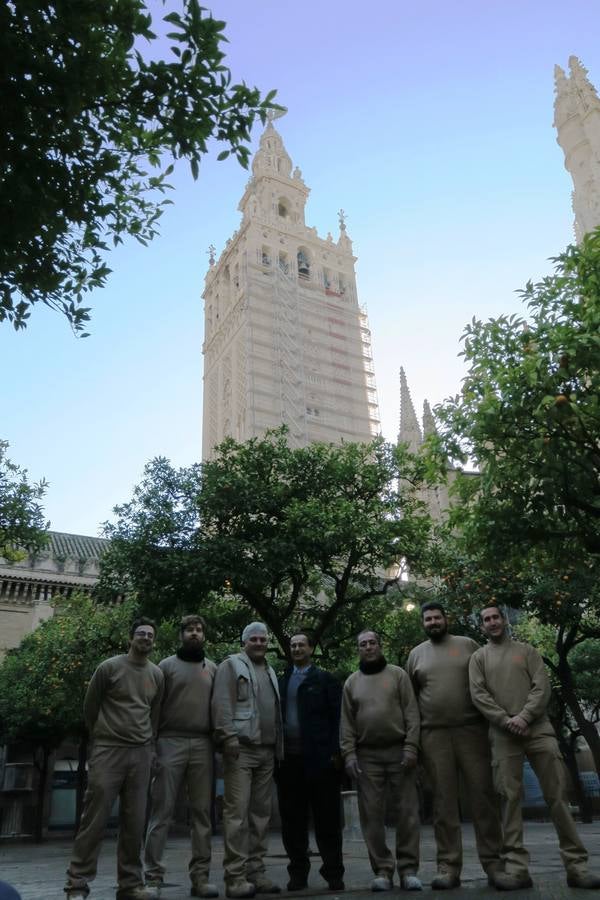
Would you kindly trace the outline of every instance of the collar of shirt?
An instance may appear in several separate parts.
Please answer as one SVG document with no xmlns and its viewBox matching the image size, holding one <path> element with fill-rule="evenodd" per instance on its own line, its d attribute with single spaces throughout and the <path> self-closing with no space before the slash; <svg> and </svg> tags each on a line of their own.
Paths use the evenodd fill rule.
<svg viewBox="0 0 600 900">
<path fill-rule="evenodd" d="M 310 664 L 309 666 L 300 668 L 295 666 L 293 668 L 293 674 L 303 677 L 308 673 L 312 666 Z"/>
</svg>

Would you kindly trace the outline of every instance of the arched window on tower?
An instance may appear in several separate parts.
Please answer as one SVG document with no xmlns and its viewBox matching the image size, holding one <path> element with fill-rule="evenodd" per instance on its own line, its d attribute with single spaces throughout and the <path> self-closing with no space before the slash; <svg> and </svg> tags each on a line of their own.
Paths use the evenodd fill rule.
<svg viewBox="0 0 600 900">
<path fill-rule="evenodd" d="M 288 199 L 281 197 L 278 201 L 278 215 L 283 218 L 288 218 L 290 214 L 290 205 Z"/>
<path fill-rule="evenodd" d="M 310 279 L 310 261 L 308 251 L 305 247 L 299 247 L 297 254 L 298 276 L 305 279 Z"/>
<path fill-rule="evenodd" d="M 265 245 L 262 246 L 260 261 L 263 266 L 271 266 L 271 252 L 269 247 Z"/>
</svg>

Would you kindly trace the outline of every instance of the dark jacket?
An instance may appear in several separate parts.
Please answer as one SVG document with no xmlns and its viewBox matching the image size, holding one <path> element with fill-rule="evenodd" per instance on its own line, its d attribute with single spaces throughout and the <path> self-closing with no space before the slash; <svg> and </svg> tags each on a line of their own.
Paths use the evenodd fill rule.
<svg viewBox="0 0 600 900">
<path fill-rule="evenodd" d="M 302 754 L 306 775 L 315 775 L 326 769 L 338 767 L 340 758 L 339 741 L 339 728 L 342 687 L 333 676 L 312 665 L 299 687 L 297 697 L 298 715 L 301 736 Z M 292 669 L 290 669 L 279 679 L 282 719 L 286 722 L 287 688 Z"/>
</svg>

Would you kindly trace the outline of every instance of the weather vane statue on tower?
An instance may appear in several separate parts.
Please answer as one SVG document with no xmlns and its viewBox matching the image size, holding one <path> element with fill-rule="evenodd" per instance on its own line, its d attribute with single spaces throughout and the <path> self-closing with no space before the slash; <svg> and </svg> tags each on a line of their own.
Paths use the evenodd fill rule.
<svg viewBox="0 0 600 900">
<path fill-rule="evenodd" d="M 281 106 L 277 106 L 267 111 L 267 117 L 269 124 L 272 124 L 274 120 L 282 117 L 287 114 L 288 110 L 286 107 Z"/>
</svg>

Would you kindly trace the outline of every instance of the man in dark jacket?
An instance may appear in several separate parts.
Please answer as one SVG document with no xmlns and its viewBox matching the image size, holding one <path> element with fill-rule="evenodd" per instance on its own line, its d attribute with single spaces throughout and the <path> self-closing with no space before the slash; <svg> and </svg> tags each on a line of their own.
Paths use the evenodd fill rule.
<svg viewBox="0 0 600 900">
<path fill-rule="evenodd" d="M 290 646 L 293 665 L 280 680 L 280 691 L 284 729 L 284 757 L 276 773 L 283 842 L 290 861 L 288 867 L 290 878 L 287 888 L 291 891 L 306 889 L 309 869 L 309 815 L 312 810 L 316 842 L 322 861 L 320 872 L 331 890 L 344 890 L 340 798 L 341 769 L 339 750 L 339 730 L 341 687 L 333 677 L 312 664 L 313 638 L 305 633 L 298 633 L 291 638 Z"/>
</svg>

